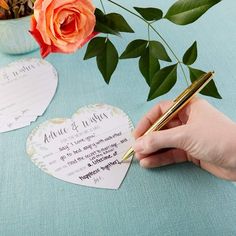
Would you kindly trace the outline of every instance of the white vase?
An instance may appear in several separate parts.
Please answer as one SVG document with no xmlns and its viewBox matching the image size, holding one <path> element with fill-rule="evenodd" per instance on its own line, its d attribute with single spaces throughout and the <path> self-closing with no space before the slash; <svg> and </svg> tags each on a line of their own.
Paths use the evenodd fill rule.
<svg viewBox="0 0 236 236">
<path fill-rule="evenodd" d="M 38 45 L 28 31 L 29 31 L 30 27 L 30 20 L 31 16 L 21 17 L 23 18 L 14 19 L 0 20 L 0 51 L 4 53 L 11 54 L 20 54 L 27 53 L 34 50 L 39 47 L 38 46 Z"/>
</svg>

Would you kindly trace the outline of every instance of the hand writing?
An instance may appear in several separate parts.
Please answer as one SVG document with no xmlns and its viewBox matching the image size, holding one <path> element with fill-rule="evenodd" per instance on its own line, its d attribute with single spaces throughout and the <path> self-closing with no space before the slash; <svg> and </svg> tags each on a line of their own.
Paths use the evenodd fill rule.
<svg viewBox="0 0 236 236">
<path fill-rule="evenodd" d="M 176 118 L 169 122 L 163 130 L 153 132 L 145 136 L 139 137 L 172 105 L 169 101 L 160 103 L 151 109 L 143 118 L 139 123 L 134 131 L 134 136 L 136 140 L 135 144 L 133 146 L 136 158 L 140 161 L 140 166 L 147 168 L 152 168 L 181 162 L 190 161 L 218 177 L 230 180 L 236 180 L 236 124 L 223 114 L 216 109 L 203 99 L 196 98 L 183 109 L 179 113 Z"/>
</svg>

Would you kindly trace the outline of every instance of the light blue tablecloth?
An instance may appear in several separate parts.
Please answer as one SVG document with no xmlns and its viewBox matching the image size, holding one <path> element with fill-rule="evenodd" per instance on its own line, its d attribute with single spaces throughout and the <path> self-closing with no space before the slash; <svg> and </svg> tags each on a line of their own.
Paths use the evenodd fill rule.
<svg viewBox="0 0 236 236">
<path fill-rule="evenodd" d="M 59 85 L 56 95 L 44 115 L 30 126 L 16 131 L 0 134 L 0 236 L 36 235 L 38 236 L 57 235 L 193 235 L 236 235 L 236 186 L 229 182 L 221 180 L 190 164 L 183 164 L 152 170 L 146 170 L 139 167 L 138 163 L 134 161 L 120 189 L 115 191 L 89 188 L 77 185 L 69 184 L 49 176 L 36 167 L 28 158 L 25 151 L 25 141 L 31 130 L 45 120 L 56 117 L 70 117 L 80 107 L 88 104 L 101 102 L 120 107 L 130 116 L 134 123 L 158 101 L 175 97 L 185 86 L 184 81 L 178 81 L 177 85 L 173 91 L 166 95 L 151 102 L 145 102 L 148 89 L 138 72 L 137 61 L 121 62 L 109 86 L 104 83 L 95 65 L 95 60 L 82 61 L 85 48 L 72 55 L 51 55 L 46 59 L 55 66 L 59 74 Z M 236 0 L 223 1 L 212 9 L 198 21 L 192 25 L 184 27 L 174 25 L 166 21 L 162 22 L 158 28 L 170 43 L 180 57 L 196 38 L 198 42 L 199 50 L 199 57 L 195 67 L 207 70 L 215 69 L 216 75 L 215 79 L 223 100 L 207 99 L 214 105 L 223 112 L 236 121 L 236 31 L 235 27 L 236 17 Z M 166 10 L 175 1 L 171 0 L 157 1 L 131 0 L 124 3 L 127 7 L 135 6 L 157 6 Z M 21 56 L 12 56 L 0 54 L 0 66 L 4 66 L 10 62 L 25 57 L 39 57 L 39 51 L 30 54 Z M 141 38 L 146 38 L 146 28 L 137 19 L 127 14 L 130 23 L 135 29 Z M 126 34 L 121 38 L 114 39 L 120 53 L 134 36 Z M 119 10 L 112 5 L 106 4 L 107 10 Z"/>
</svg>

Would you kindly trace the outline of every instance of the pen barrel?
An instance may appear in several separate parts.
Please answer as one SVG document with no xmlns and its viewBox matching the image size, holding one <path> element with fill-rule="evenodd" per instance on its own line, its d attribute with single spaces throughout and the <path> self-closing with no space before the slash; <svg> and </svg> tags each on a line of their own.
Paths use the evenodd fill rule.
<svg viewBox="0 0 236 236">
<path fill-rule="evenodd" d="M 200 77 L 199 79 L 192 83 L 192 85 L 182 92 L 174 101 L 173 105 L 156 121 L 144 134 L 145 135 L 149 134 L 149 133 L 154 131 L 159 130 L 165 125 L 172 119 L 176 116 L 179 111 L 186 105 L 187 105 L 190 100 L 200 91 L 209 83 L 212 78 L 214 73 L 213 72 L 209 72 Z"/>
<path fill-rule="evenodd" d="M 178 104 L 179 103 L 174 103 L 173 106 L 171 106 L 157 121 L 143 134 L 146 135 L 154 131 L 160 130 L 164 126 L 176 115 L 177 115 L 178 111 L 187 103 L 182 103 L 182 105 Z"/>
<path fill-rule="evenodd" d="M 208 72 L 201 77 L 195 81 L 185 90 L 175 99 L 173 104 L 155 123 L 142 135 L 146 135 L 154 131 L 159 130 L 165 125 L 172 119 L 176 116 L 179 111 L 193 98 L 195 94 L 202 90 L 206 85 L 208 83 L 209 83 L 213 76 L 214 72 Z M 122 161 L 127 160 L 130 156 L 134 154 L 134 152 L 133 148 L 130 148 L 125 154 L 122 159 Z"/>
</svg>

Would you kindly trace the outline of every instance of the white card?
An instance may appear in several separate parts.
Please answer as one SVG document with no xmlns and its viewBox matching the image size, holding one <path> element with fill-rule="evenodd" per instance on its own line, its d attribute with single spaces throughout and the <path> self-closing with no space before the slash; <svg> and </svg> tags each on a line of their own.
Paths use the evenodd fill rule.
<svg viewBox="0 0 236 236">
<path fill-rule="evenodd" d="M 58 79 L 55 68 L 49 63 L 44 60 L 33 58 L 29 58 L 14 62 L 5 67 L 0 69 L 0 133 L 9 131 L 29 125 L 33 121 L 35 121 L 38 116 L 42 115 L 48 106 L 54 95 L 57 87 Z"/>
<path fill-rule="evenodd" d="M 133 126 L 128 116 L 121 110 L 113 106 L 102 104 L 96 104 L 81 108 L 69 119 L 59 118 L 50 120 L 45 122 L 31 132 L 27 140 L 27 152 L 33 162 L 40 168 L 47 173 L 59 179 L 72 183 L 99 188 L 118 189 L 128 170 L 132 158 L 125 162 L 120 163 L 124 153 L 131 147 L 133 139 L 131 133 Z"/>
</svg>

